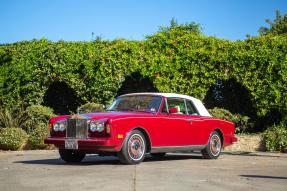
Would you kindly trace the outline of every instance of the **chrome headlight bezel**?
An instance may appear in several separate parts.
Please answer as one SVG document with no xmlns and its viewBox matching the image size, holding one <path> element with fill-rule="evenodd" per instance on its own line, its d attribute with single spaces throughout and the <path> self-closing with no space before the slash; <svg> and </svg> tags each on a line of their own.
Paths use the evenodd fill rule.
<svg viewBox="0 0 287 191">
<path fill-rule="evenodd" d="M 62 132 L 66 130 L 66 125 L 67 127 L 66 123 L 67 125 L 66 121 L 58 121 L 57 123 L 56 121 L 53 125 L 53 131 L 58 132 Z"/>
<path fill-rule="evenodd" d="M 96 123 L 91 122 L 89 128 L 91 132 L 96 132 L 97 131 L 97 127 Z"/>
<path fill-rule="evenodd" d="M 97 124 L 97 131 L 101 133 L 102 132 L 104 131 L 105 127 L 105 122 L 101 122 Z"/>
<path fill-rule="evenodd" d="M 63 132 L 66 128 L 66 125 L 64 123 L 60 123 L 59 126 L 59 131 Z"/>
<path fill-rule="evenodd" d="M 89 130 L 92 132 L 97 132 L 101 133 L 105 130 L 106 120 L 97 120 L 95 121 L 90 121 L 89 126 Z"/>
<path fill-rule="evenodd" d="M 55 132 L 59 131 L 59 124 L 58 123 L 54 123 L 53 126 L 53 131 L 55 131 Z"/>
</svg>

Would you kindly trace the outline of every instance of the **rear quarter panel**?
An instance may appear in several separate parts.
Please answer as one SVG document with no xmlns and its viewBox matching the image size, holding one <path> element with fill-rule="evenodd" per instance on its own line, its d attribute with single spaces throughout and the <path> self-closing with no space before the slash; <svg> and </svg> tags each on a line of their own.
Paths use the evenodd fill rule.
<svg viewBox="0 0 287 191">
<path fill-rule="evenodd" d="M 231 138 L 233 137 L 235 132 L 234 123 L 227 121 L 215 118 L 207 118 L 205 119 L 204 120 L 206 130 L 207 128 L 208 133 L 206 133 L 204 139 L 207 140 L 206 143 L 207 144 L 209 138 L 211 133 L 216 130 L 221 132 L 223 137 L 223 147 L 230 145 L 232 142 L 231 143 Z"/>
</svg>

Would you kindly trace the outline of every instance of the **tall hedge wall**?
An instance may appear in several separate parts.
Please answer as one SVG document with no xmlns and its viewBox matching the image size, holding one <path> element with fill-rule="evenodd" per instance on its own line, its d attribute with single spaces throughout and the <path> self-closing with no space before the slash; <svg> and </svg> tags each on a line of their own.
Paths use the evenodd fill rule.
<svg viewBox="0 0 287 191">
<path fill-rule="evenodd" d="M 187 31 L 181 28 L 173 28 L 169 30 L 163 30 L 140 41 L 131 41 L 120 39 L 112 41 L 98 40 L 90 42 L 52 42 L 45 39 L 19 42 L 0 46 L 0 86 L 1 104 L 7 106 L 15 104 L 22 100 L 29 105 L 42 103 L 44 94 L 53 82 L 64 82 L 76 92 L 77 96 L 81 98 L 84 102 L 89 101 L 105 103 L 112 99 L 116 94 L 126 76 L 134 72 L 138 72 L 143 76 L 149 78 L 158 90 L 164 92 L 173 92 L 187 94 L 203 99 L 209 88 L 219 80 L 234 79 L 243 86 L 250 91 L 252 103 L 259 115 L 264 116 L 272 109 L 279 110 L 284 117 L 287 113 L 287 35 L 253 37 L 243 41 L 232 42 Z"/>
</svg>

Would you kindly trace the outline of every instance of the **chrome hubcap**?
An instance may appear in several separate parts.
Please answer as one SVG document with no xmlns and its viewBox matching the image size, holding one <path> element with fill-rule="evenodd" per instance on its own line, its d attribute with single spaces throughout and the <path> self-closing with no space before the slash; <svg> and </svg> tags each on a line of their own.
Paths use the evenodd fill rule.
<svg viewBox="0 0 287 191">
<path fill-rule="evenodd" d="M 130 158 L 136 161 L 139 160 L 141 160 L 144 154 L 145 150 L 145 146 L 143 138 L 138 134 L 135 134 L 131 136 L 128 142 L 128 153 Z"/>
<path fill-rule="evenodd" d="M 213 156 L 216 156 L 220 154 L 221 148 L 221 142 L 219 137 L 217 136 L 219 135 L 213 135 L 210 140 L 210 150 Z"/>
</svg>

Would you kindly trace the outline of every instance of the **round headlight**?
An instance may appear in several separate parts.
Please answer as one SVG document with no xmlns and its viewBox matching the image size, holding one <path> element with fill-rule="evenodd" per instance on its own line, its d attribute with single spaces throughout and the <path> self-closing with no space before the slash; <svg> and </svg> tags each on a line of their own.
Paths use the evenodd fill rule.
<svg viewBox="0 0 287 191">
<path fill-rule="evenodd" d="M 53 126 L 53 130 L 55 131 L 59 131 L 59 124 L 57 123 L 56 122 Z"/>
<path fill-rule="evenodd" d="M 64 131 L 65 129 L 65 124 L 64 123 L 60 123 L 59 126 L 59 131 Z"/>
<path fill-rule="evenodd" d="M 94 123 L 90 123 L 90 131 L 94 132 L 97 131 L 97 125 Z"/>
<path fill-rule="evenodd" d="M 97 131 L 100 132 L 104 131 L 104 123 L 101 123 L 97 124 Z"/>
</svg>

